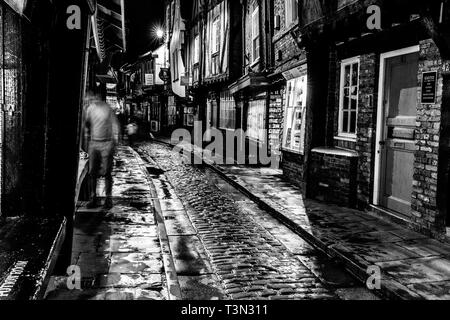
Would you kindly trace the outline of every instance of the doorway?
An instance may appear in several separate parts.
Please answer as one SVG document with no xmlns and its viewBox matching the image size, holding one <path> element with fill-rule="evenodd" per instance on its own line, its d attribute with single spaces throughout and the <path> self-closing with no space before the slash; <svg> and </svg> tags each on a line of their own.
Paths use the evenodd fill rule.
<svg viewBox="0 0 450 320">
<path fill-rule="evenodd" d="M 378 110 L 377 137 L 376 166 L 375 179 L 376 183 L 374 204 L 375 204 L 406 217 L 411 216 L 411 200 L 412 196 L 415 152 L 416 147 L 415 134 L 417 111 L 417 101 L 418 83 L 417 79 L 419 58 L 419 47 L 415 47 L 399 50 L 384 54 L 381 57 L 379 106 Z"/>
</svg>

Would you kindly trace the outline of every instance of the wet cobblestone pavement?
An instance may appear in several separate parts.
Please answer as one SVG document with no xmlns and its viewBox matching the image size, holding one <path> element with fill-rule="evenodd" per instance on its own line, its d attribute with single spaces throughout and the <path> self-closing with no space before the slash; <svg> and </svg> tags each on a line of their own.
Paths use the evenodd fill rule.
<svg viewBox="0 0 450 320">
<path fill-rule="evenodd" d="M 166 279 L 162 254 L 157 225 L 155 221 L 154 207 L 151 201 L 151 192 L 147 177 L 133 151 L 127 147 L 119 148 L 115 161 L 113 197 L 115 206 L 107 212 L 101 209 L 89 210 L 81 204 L 76 216 L 73 244 L 72 264 L 80 268 L 81 276 L 81 290 L 70 290 L 67 285 L 67 277 L 52 277 L 46 296 L 47 300 L 164 300 L 168 299 Z M 100 182 L 98 192 L 104 195 L 104 185 Z"/>
<path fill-rule="evenodd" d="M 360 285 L 341 268 L 326 258 L 252 202 L 221 179 L 213 172 L 201 167 L 181 164 L 180 155 L 173 153 L 169 147 L 158 144 L 146 144 L 140 146 L 138 152 L 149 165 L 153 182 L 157 188 L 161 202 L 177 271 L 185 299 L 297 299 L 378 299 L 373 294 Z"/>
</svg>

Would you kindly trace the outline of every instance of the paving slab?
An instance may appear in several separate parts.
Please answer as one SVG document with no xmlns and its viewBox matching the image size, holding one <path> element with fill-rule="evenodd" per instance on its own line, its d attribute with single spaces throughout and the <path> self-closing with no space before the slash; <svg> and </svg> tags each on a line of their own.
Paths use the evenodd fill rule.
<svg viewBox="0 0 450 320">
<path fill-rule="evenodd" d="M 218 277 L 214 275 L 207 275 L 205 276 L 179 276 L 180 285 L 182 290 L 183 299 L 192 301 L 199 300 L 222 300 L 226 298 L 226 294 L 223 290 Z"/>
<path fill-rule="evenodd" d="M 401 283 L 410 284 L 415 284 L 431 282 L 450 281 L 450 260 L 444 257 L 429 257 L 425 258 L 402 260 L 390 262 L 378 263 L 376 264 L 381 267 L 383 271 L 387 273 Z"/>
<path fill-rule="evenodd" d="M 80 267 L 81 275 L 82 290 L 69 290 L 67 286 L 67 278 L 54 276 L 46 294 L 47 299 L 52 300 L 165 300 L 169 298 L 165 270 L 163 263 L 166 254 L 162 252 L 159 236 L 159 231 L 156 223 L 154 203 L 151 199 L 151 189 L 146 174 L 143 170 L 136 154 L 127 147 L 120 147 L 115 158 L 116 165 L 114 171 L 113 201 L 114 205 L 109 211 L 101 208 L 90 210 L 85 207 L 85 203 L 80 203 L 76 217 L 74 230 L 72 263 Z M 104 182 L 100 181 L 98 185 L 98 194 L 104 195 Z"/>
</svg>

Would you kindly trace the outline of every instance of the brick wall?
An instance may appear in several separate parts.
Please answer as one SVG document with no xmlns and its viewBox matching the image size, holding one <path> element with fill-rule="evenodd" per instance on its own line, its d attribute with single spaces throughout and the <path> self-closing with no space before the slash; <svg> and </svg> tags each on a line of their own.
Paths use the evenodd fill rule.
<svg viewBox="0 0 450 320">
<path fill-rule="evenodd" d="M 281 165 L 281 169 L 283 170 L 283 176 L 289 180 L 290 182 L 299 187 L 304 191 L 306 190 L 306 178 L 305 161 L 305 157 L 299 154 L 288 152 L 283 151 L 283 157 Z"/>
<path fill-rule="evenodd" d="M 370 203 L 373 186 L 372 169 L 374 166 L 373 160 L 374 160 L 376 122 L 377 116 L 377 95 L 379 62 L 378 55 L 373 53 L 360 56 L 360 80 L 359 99 L 357 141 L 355 150 L 359 153 L 358 172 L 357 182 L 358 204 L 359 208 L 366 208 Z"/>
<path fill-rule="evenodd" d="M 440 216 L 437 204 L 437 198 L 439 147 L 440 138 L 443 79 L 441 68 L 442 63 L 438 48 L 432 40 L 425 40 L 420 42 L 420 54 L 418 78 L 418 84 L 419 88 L 416 136 L 416 147 L 414 169 L 414 176 L 412 200 L 412 207 L 413 221 L 421 227 L 431 231 L 431 233 L 437 235 L 444 231 L 445 223 L 445 217 Z M 423 104 L 420 102 L 421 92 L 422 72 L 439 71 L 438 76 L 437 100 L 435 105 Z"/>
<path fill-rule="evenodd" d="M 285 17 L 285 0 L 274 0 L 274 16 L 280 16 L 280 28 L 274 30 L 273 42 L 274 46 L 275 66 L 277 72 L 288 70 L 298 65 L 300 61 L 306 59 L 306 51 L 299 48 L 290 32 L 291 31 L 296 29 L 296 25 L 290 26 L 286 26 Z M 279 60 L 279 52 L 281 52 L 281 56 Z"/>
<path fill-rule="evenodd" d="M 311 174 L 315 178 L 311 180 L 309 188 L 311 197 L 323 201 L 353 208 L 356 204 L 356 188 L 357 166 L 357 154 L 348 153 L 341 150 L 337 150 L 329 149 L 324 152 L 313 149 L 311 159 Z"/>
</svg>

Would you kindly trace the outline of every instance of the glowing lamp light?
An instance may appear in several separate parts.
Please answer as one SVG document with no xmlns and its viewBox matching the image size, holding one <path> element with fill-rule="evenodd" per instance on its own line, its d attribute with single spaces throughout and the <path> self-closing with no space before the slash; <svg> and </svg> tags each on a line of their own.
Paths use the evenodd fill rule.
<svg viewBox="0 0 450 320">
<path fill-rule="evenodd" d="M 164 30 L 163 30 L 160 28 L 159 27 L 156 31 L 156 36 L 158 39 L 162 39 L 164 36 Z"/>
</svg>

